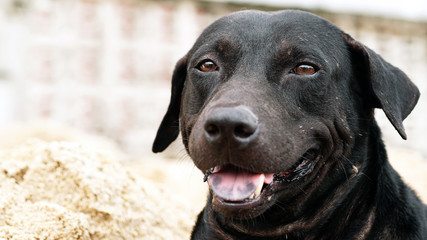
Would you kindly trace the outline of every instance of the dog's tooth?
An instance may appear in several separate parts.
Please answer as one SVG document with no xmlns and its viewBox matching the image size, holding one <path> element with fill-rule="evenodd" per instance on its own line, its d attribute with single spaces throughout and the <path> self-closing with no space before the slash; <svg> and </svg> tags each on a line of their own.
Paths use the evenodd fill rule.
<svg viewBox="0 0 427 240">
<path fill-rule="evenodd" d="M 255 193 L 254 193 L 247 198 L 250 199 L 250 200 L 255 198 Z"/>
<path fill-rule="evenodd" d="M 265 178 L 265 175 L 263 174 L 261 174 L 259 178 L 259 182 L 257 187 L 254 193 L 254 197 L 256 197 L 260 195 L 264 182 Z"/>
</svg>

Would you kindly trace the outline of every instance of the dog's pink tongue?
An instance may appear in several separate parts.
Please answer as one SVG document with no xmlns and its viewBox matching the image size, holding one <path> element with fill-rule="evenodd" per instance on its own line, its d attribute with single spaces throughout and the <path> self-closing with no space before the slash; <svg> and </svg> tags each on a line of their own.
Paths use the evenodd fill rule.
<svg viewBox="0 0 427 240">
<path fill-rule="evenodd" d="M 242 201 L 250 197 L 254 193 L 257 188 L 258 184 L 263 184 L 263 182 L 260 183 L 261 174 L 257 173 L 253 173 L 243 170 L 238 170 L 231 168 L 225 169 L 212 173 L 208 178 L 208 182 L 214 194 L 228 201 Z"/>
</svg>

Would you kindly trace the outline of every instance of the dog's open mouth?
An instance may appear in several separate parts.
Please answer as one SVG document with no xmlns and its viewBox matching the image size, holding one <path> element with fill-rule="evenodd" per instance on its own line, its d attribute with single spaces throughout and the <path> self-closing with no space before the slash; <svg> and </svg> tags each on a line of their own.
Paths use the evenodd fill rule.
<svg viewBox="0 0 427 240">
<path fill-rule="evenodd" d="M 218 166 L 210 170 L 205 177 L 207 180 L 209 185 L 215 196 L 220 198 L 225 201 L 232 202 L 240 202 L 249 201 L 259 196 L 264 186 L 273 182 L 273 174 L 256 173 L 243 169 L 238 168 L 232 165 L 221 165 L 223 166 Z"/>
<path fill-rule="evenodd" d="M 208 182 L 210 188 L 215 198 L 224 203 L 228 203 L 236 205 L 243 205 L 258 201 L 262 197 L 271 198 L 275 191 L 274 184 L 288 182 L 288 183 L 296 181 L 311 173 L 321 157 L 317 149 L 311 149 L 304 154 L 292 167 L 285 171 L 277 173 L 259 173 L 251 171 L 228 164 L 214 167 L 207 171 L 203 180 Z M 262 194 L 267 191 L 269 193 Z"/>
</svg>

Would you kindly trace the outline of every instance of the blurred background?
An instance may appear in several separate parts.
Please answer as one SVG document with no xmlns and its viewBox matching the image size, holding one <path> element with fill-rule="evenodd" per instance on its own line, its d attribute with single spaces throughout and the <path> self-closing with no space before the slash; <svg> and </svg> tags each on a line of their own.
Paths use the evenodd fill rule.
<svg viewBox="0 0 427 240">
<path fill-rule="evenodd" d="M 107 0 L 0 0 L 0 149 L 18 144 L 30 136 L 48 140 L 69 140 L 100 148 L 128 161 L 123 161 L 140 175 L 167 187 L 171 193 L 178 195 L 189 201 L 196 210 L 203 207 L 206 196 L 207 186 L 202 181 L 203 176 L 189 160 L 181 143 L 177 141 L 165 153 L 154 155 L 151 151 L 151 145 L 169 101 L 171 76 L 176 61 L 186 53 L 204 28 L 218 18 L 231 12 L 244 9 L 278 10 L 287 8 L 307 10 L 326 18 L 354 37 L 379 53 L 389 62 L 405 71 L 420 89 L 422 96 L 414 111 L 404 123 L 408 136 L 407 142 L 401 139 L 381 110 L 376 111 L 376 116 L 382 129 L 392 164 L 427 203 L 427 97 L 427 11 L 427 5 L 421 0 L 396 1 L 392 0 L 364 0 L 352 1 L 326 0 L 193 1 Z"/>
</svg>

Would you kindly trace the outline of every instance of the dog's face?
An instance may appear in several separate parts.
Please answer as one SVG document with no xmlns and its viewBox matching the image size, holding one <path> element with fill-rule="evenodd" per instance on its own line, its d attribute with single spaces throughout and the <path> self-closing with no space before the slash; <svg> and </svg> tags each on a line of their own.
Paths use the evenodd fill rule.
<svg viewBox="0 0 427 240">
<path fill-rule="evenodd" d="M 205 174 L 212 194 L 212 208 L 227 218 L 241 219 L 254 218 L 266 212 L 274 215 L 274 206 L 290 210 L 287 218 L 291 219 L 304 212 L 311 205 L 315 205 L 316 197 L 329 193 L 337 183 L 349 177 L 361 163 L 352 157 L 357 142 L 366 141 L 369 129 L 373 122 L 373 108 L 378 107 L 382 108 L 401 135 L 405 137 L 402 121 L 413 108 L 418 98 L 417 90 L 402 72 L 385 62 L 382 58 L 353 39 L 325 20 L 314 15 L 298 11 L 286 11 L 271 13 L 246 11 L 233 14 L 220 19 L 206 29 L 186 56 L 178 62 L 174 73 L 171 103 L 160 128 L 153 148 L 155 152 L 162 151 L 178 134 L 177 122 L 178 118 L 184 144 L 195 165 Z"/>
</svg>

